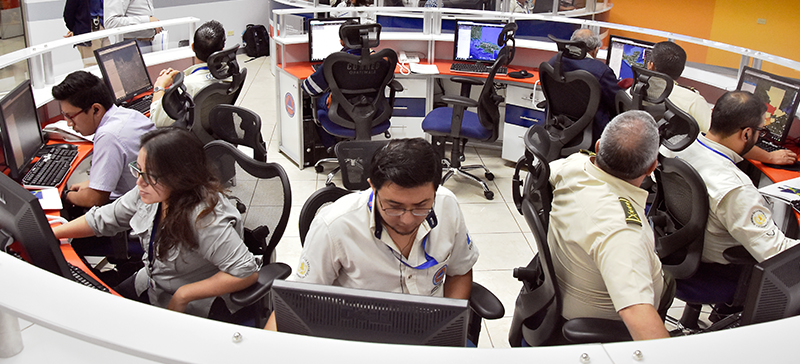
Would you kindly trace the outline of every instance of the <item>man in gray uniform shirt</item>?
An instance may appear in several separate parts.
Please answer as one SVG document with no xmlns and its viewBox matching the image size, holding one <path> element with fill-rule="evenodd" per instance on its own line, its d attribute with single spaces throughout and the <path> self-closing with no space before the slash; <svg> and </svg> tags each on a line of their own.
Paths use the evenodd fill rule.
<svg viewBox="0 0 800 364">
<path fill-rule="evenodd" d="M 121 27 L 125 26 L 159 21 L 154 15 L 154 8 L 152 0 L 104 0 L 104 6 L 105 28 L 108 29 Z M 158 28 L 123 34 L 123 39 L 135 39 L 144 53 L 150 52 L 154 35 L 161 32 L 163 28 Z"/>
</svg>

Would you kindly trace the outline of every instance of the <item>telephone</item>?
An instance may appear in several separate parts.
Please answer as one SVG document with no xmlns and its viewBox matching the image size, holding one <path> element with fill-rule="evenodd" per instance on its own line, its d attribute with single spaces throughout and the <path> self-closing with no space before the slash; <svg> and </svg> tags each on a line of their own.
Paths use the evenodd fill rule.
<svg viewBox="0 0 800 364">
<path fill-rule="evenodd" d="M 415 53 L 407 53 L 404 51 L 400 51 L 398 57 L 398 62 L 402 64 L 414 63 L 418 63 L 420 62 L 420 58 L 419 54 Z"/>
</svg>

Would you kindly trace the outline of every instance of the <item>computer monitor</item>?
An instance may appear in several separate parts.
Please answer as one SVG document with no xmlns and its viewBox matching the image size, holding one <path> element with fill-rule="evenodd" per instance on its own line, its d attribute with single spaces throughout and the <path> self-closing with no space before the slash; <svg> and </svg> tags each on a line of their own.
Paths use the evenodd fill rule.
<svg viewBox="0 0 800 364">
<path fill-rule="evenodd" d="M 24 176 L 25 171 L 39 151 L 46 144 L 42 131 L 31 87 L 31 80 L 26 80 L 0 100 L 0 135 L 2 135 L 3 153 L 3 159 L 10 172 L 10 177 L 19 181 Z"/>
<path fill-rule="evenodd" d="M 348 23 L 359 24 L 360 21 L 358 17 L 344 17 L 342 18 L 314 18 L 308 19 L 308 36 L 309 58 L 309 62 L 321 62 L 330 54 L 341 51 L 343 47 L 339 35 L 339 29 L 343 24 Z"/>
<path fill-rule="evenodd" d="M 646 68 L 647 63 L 650 59 L 650 53 L 655 43 L 612 35 L 609 37 L 609 43 L 606 62 L 609 67 L 613 70 L 620 80 L 634 77 L 631 65 L 635 65 Z"/>
<path fill-rule="evenodd" d="M 454 49 L 454 61 L 466 61 L 490 63 L 494 63 L 498 56 L 502 46 L 498 45 L 498 38 L 506 24 L 500 21 L 488 21 L 456 20 L 455 28 Z"/>
<path fill-rule="evenodd" d="M 741 318 L 741 324 L 746 325 L 771 321 L 793 316 L 800 314 L 800 245 L 796 245 L 756 265 L 753 269 Z"/>
<path fill-rule="evenodd" d="M 94 52 L 96 59 L 106 85 L 112 93 L 115 99 L 115 103 L 119 105 L 152 88 L 152 83 L 139 48 L 135 40 L 131 39 L 105 47 L 97 49 Z"/>
<path fill-rule="evenodd" d="M 41 268 L 63 277 L 72 277 L 67 263 L 60 250 L 60 243 L 56 238 L 53 233 L 38 199 L 32 192 L 27 190 L 4 174 L 0 173 L 0 249 L 7 253 L 12 242 L 18 242 L 23 250 L 19 253 L 37 267 Z"/>
<path fill-rule="evenodd" d="M 312 336 L 370 342 L 422 345 L 465 347 L 469 315 L 468 301 L 464 300 L 393 293 L 276 280 L 273 284 L 271 292 L 278 331 Z"/>
<path fill-rule="evenodd" d="M 765 124 L 770 133 L 770 138 L 777 142 L 785 141 L 790 129 L 800 102 L 800 83 L 789 79 L 745 66 L 738 81 L 737 90 L 749 91 L 755 95 L 767 105 L 767 119 Z"/>
</svg>

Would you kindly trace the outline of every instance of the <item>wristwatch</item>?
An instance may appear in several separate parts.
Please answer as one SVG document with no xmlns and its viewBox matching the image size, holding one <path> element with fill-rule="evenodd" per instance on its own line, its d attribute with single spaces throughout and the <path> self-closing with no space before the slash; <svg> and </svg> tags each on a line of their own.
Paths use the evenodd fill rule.
<svg viewBox="0 0 800 364">
<path fill-rule="evenodd" d="M 165 91 L 166 89 L 159 86 L 155 86 L 153 89 L 153 93 L 155 93 L 161 91 Z"/>
</svg>

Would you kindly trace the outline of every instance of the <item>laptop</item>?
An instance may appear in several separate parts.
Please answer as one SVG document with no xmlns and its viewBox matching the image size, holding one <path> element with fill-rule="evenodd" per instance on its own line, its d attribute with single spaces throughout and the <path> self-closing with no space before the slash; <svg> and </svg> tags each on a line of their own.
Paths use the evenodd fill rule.
<svg viewBox="0 0 800 364">
<path fill-rule="evenodd" d="M 456 20 L 454 42 L 454 61 L 451 65 L 450 70 L 454 72 L 473 73 L 489 73 L 499 54 L 502 47 L 497 44 L 498 38 L 506 24 L 498 21 L 486 21 Z M 507 74 L 507 67 L 500 67 L 497 74 Z"/>
<path fill-rule="evenodd" d="M 94 52 L 97 62 L 103 76 L 104 81 L 114 97 L 116 105 L 136 110 L 148 116 L 152 99 L 152 83 L 139 48 L 135 40 L 131 39 L 105 47 L 97 49 Z"/>
</svg>

